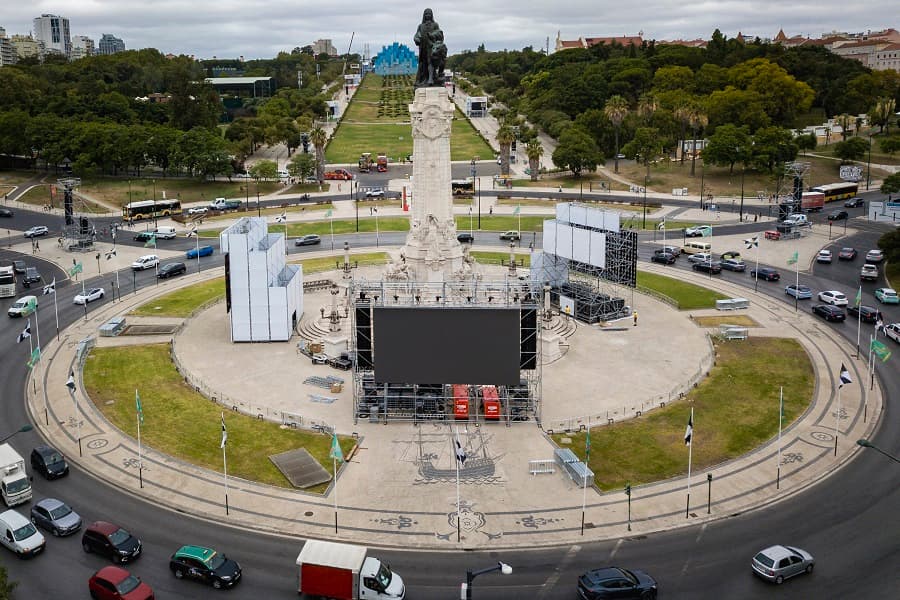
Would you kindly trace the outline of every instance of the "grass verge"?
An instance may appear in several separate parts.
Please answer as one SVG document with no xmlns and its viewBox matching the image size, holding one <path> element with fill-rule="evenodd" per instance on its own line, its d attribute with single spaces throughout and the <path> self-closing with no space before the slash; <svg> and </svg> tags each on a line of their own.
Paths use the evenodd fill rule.
<svg viewBox="0 0 900 600">
<path fill-rule="evenodd" d="M 693 310 L 705 308 L 714 308 L 716 300 L 728 298 L 725 295 L 690 283 L 684 282 L 665 276 L 638 270 L 637 279 L 638 287 L 645 288 L 668 297 L 675 301 L 679 310 Z"/>
<path fill-rule="evenodd" d="M 137 429 L 134 393 L 139 390 L 144 418 L 141 433 L 143 443 L 161 452 L 202 467 L 217 471 L 221 468 L 221 408 L 186 385 L 171 361 L 169 344 L 148 345 L 93 349 L 87 359 L 83 376 L 86 390 L 97 408 L 112 423 L 128 435 L 136 437 Z M 228 430 L 228 473 L 236 477 L 282 487 L 292 487 L 269 459 L 270 455 L 303 447 L 328 471 L 332 470 L 329 454 L 331 436 L 282 428 L 278 425 L 228 411 L 225 419 Z M 346 457 L 355 444 L 353 438 L 341 438 L 340 443 Z M 306 490 L 321 493 L 328 485 L 323 484 Z"/>
<path fill-rule="evenodd" d="M 336 253 L 335 255 L 323 257 L 312 258 L 301 260 L 291 260 L 290 263 L 303 265 L 303 270 L 304 276 L 309 274 L 335 270 L 340 268 L 343 263 L 343 257 Z M 372 252 L 370 253 L 351 254 L 350 259 L 352 264 L 357 263 L 361 265 L 370 265 L 385 264 L 389 254 L 382 252 Z"/>
<path fill-rule="evenodd" d="M 478 263 L 485 264 L 508 264 L 509 258 L 509 252 L 503 252 L 477 251 L 473 251 L 469 253 Z M 516 253 L 516 259 L 518 265 L 521 260 L 522 262 L 521 266 L 530 267 L 530 254 Z"/>
<path fill-rule="evenodd" d="M 217 278 L 188 286 L 153 299 L 131 311 L 129 314 L 139 316 L 187 317 L 200 307 L 225 294 L 225 278 Z"/>
<path fill-rule="evenodd" d="M 814 371 L 806 352 L 796 339 L 752 338 L 738 342 L 716 342 L 717 363 L 706 380 L 688 394 L 687 401 L 654 410 L 644 416 L 622 423 L 592 428 L 589 467 L 595 472 L 595 482 L 602 490 L 619 489 L 627 483 L 634 485 L 663 480 L 683 474 L 687 469 L 687 450 L 684 443 L 684 434 L 692 406 L 694 410 L 693 469 L 698 472 L 746 453 L 777 435 L 779 416 L 779 387 L 784 386 L 784 427 L 788 426 L 805 411 L 811 400 L 814 389 Z M 564 436 L 571 439 L 569 446 L 583 461 L 585 454 L 586 433 L 553 434 L 553 439 L 559 444 Z"/>
<path fill-rule="evenodd" d="M 700 327 L 708 328 L 717 327 L 721 325 L 735 325 L 745 327 L 760 327 L 759 323 L 747 315 L 733 315 L 729 316 L 696 316 L 692 318 Z"/>
<path fill-rule="evenodd" d="M 155 198 L 178 198 L 182 203 L 199 202 L 209 202 L 218 197 L 224 197 L 234 199 L 243 199 L 255 196 L 257 192 L 266 195 L 284 188 L 282 184 L 275 182 L 257 182 L 250 180 L 238 180 L 231 182 L 226 180 L 206 181 L 202 182 L 192 178 L 125 179 L 104 178 L 100 179 L 83 180 L 79 191 L 90 197 L 112 204 L 123 206 L 129 202 Z M 310 191 L 317 188 L 311 186 Z"/>
</svg>

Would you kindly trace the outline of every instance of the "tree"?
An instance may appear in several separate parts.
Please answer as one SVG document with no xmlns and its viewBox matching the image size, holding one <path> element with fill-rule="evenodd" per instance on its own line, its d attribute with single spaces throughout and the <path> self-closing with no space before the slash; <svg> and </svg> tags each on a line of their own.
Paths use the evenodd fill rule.
<svg viewBox="0 0 900 600">
<path fill-rule="evenodd" d="M 881 133 L 884 133 L 889 126 L 895 110 L 896 104 L 895 99 L 883 97 L 877 99 L 874 106 L 869 110 L 869 116 L 873 125 L 879 125 Z"/>
<path fill-rule="evenodd" d="M 888 262 L 895 263 L 900 260 L 900 229 L 895 228 L 894 230 L 883 235 L 877 242 L 878 247 L 883 251 Z M 897 184 L 900 184 L 900 174 L 895 174 L 890 177 L 898 178 Z M 899 189 L 895 187 L 895 192 Z"/>
<path fill-rule="evenodd" d="M 865 155 L 869 148 L 869 142 L 861 137 L 857 136 L 837 143 L 834 148 L 834 156 L 841 159 L 844 163 L 862 159 Z"/>
<path fill-rule="evenodd" d="M 552 155 L 553 162 L 559 167 L 573 171 L 574 176 L 579 177 L 583 170 L 594 171 L 598 164 L 602 163 L 603 159 L 598 147 L 590 135 L 577 127 L 573 126 L 567 129 L 559 139 L 558 145 Z"/>
<path fill-rule="evenodd" d="M 7 571 L 4 565 L 0 564 L 0 600 L 12 600 L 13 596 L 12 595 L 19 582 L 9 580 Z"/>
<path fill-rule="evenodd" d="M 250 167 L 249 172 L 252 177 L 257 180 L 262 179 L 268 180 L 271 179 L 277 179 L 278 175 L 277 172 L 278 170 L 275 161 L 267 160 L 262 160 Z"/>
<path fill-rule="evenodd" d="M 900 137 L 894 136 L 896 137 L 884 138 L 879 140 L 879 147 L 881 151 L 886 153 L 892 156 L 895 153 L 900 149 Z"/>
<path fill-rule="evenodd" d="M 894 194 L 900 192 L 900 173 L 895 173 L 883 179 L 880 189 L 881 193 Z"/>
<path fill-rule="evenodd" d="M 847 140 L 850 133 L 850 127 L 853 122 L 853 118 L 848 114 L 845 113 L 838 116 L 836 120 L 839 125 L 841 126 L 842 130 L 841 132 L 842 140 Z"/>
<path fill-rule="evenodd" d="M 316 124 L 314 128 L 309 132 L 310 140 L 314 144 L 316 163 L 316 178 L 321 183 L 324 179 L 324 151 L 327 138 L 327 133 L 320 125 Z"/>
<path fill-rule="evenodd" d="M 719 126 L 709 138 L 708 142 L 703 152 L 704 160 L 712 165 L 729 166 L 729 174 L 733 173 L 734 164 L 742 158 L 742 148 L 749 148 L 751 144 L 751 138 L 746 128 L 730 124 Z"/>
<path fill-rule="evenodd" d="M 648 124 L 650 123 L 654 114 L 659 108 L 659 102 L 653 94 L 648 93 L 641 96 L 638 102 L 637 109 L 637 114 Z"/>
<path fill-rule="evenodd" d="M 708 117 L 703 108 L 696 104 L 690 114 L 690 124 L 692 131 L 692 139 L 696 141 L 698 139 L 697 135 L 698 129 L 702 136 L 702 134 L 708 124 Z M 692 153 L 691 170 L 690 176 L 695 177 L 695 163 L 697 154 L 696 147 Z"/>
<path fill-rule="evenodd" d="M 614 172 L 619 173 L 618 163 L 620 151 L 619 150 L 619 135 L 622 124 L 629 111 L 628 104 L 624 97 L 616 95 L 608 99 L 604 107 L 604 113 L 613 125 L 615 132 L 615 153 Z"/>
<path fill-rule="evenodd" d="M 315 157 L 311 154 L 301 152 L 294 155 L 291 159 L 287 166 L 287 171 L 294 177 L 304 179 L 315 176 L 316 166 Z"/>
<path fill-rule="evenodd" d="M 758 129 L 753 138 L 752 146 L 749 153 L 745 153 L 744 163 L 752 162 L 755 168 L 762 171 L 772 172 L 779 171 L 784 163 L 795 159 L 798 152 L 798 148 L 791 131 L 777 126 Z"/>
<path fill-rule="evenodd" d="M 635 134 L 631 141 L 623 148 L 626 155 L 635 157 L 638 162 L 646 167 L 645 186 L 649 183 L 650 175 L 650 165 L 659 159 L 663 153 L 663 144 L 659 132 L 656 128 L 648 127 L 640 127 L 635 130 Z"/>
<path fill-rule="evenodd" d="M 794 140 L 795 144 L 797 145 L 798 149 L 804 152 L 813 150 L 817 147 L 818 141 L 816 135 L 812 133 L 798 135 Z"/>
<path fill-rule="evenodd" d="M 537 181 L 539 172 L 540 159 L 543 154 L 543 147 L 539 139 L 533 137 L 526 145 L 525 150 L 528 158 L 531 181 Z"/>
<path fill-rule="evenodd" d="M 694 109 L 689 100 L 685 98 L 674 108 L 673 116 L 680 125 L 681 129 L 680 142 L 681 146 L 680 161 L 683 165 L 685 157 L 684 154 L 684 149 L 685 135 L 687 128 L 691 121 Z"/>
<path fill-rule="evenodd" d="M 496 135 L 496 139 L 500 147 L 500 166 L 501 176 L 509 177 L 509 165 L 511 144 L 516 140 L 515 131 L 509 126 L 503 123 L 498 130 Z"/>
</svg>

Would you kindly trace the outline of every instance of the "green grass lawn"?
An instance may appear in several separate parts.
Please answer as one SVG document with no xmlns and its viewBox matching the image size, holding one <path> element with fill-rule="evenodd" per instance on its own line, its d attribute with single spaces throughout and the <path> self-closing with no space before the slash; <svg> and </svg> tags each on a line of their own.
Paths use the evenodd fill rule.
<svg viewBox="0 0 900 600">
<path fill-rule="evenodd" d="M 141 430 L 142 443 L 167 455 L 216 471 L 222 468 L 222 453 L 220 449 L 222 408 L 211 402 L 185 383 L 171 361 L 169 343 L 109 348 L 94 348 L 86 360 L 83 374 L 85 389 L 97 408 L 117 427 L 132 438 L 137 436 L 135 389 L 140 393 L 144 420 Z M 225 418 L 228 434 L 228 469 L 231 476 L 283 487 L 292 487 L 269 459 L 270 455 L 304 447 L 329 473 L 333 464 L 328 455 L 332 437 L 293 429 L 282 429 L 278 424 L 263 421 L 231 411 L 226 411 Z M 341 438 L 339 442 L 346 457 L 356 442 L 351 438 Z M 307 490 L 321 493 L 328 485 L 323 484 Z"/>
<path fill-rule="evenodd" d="M 197 309 L 225 294 L 225 278 L 217 278 L 185 287 L 153 299 L 131 311 L 130 315 L 144 316 L 187 317 Z"/>
<path fill-rule="evenodd" d="M 779 387 L 784 386 L 784 428 L 795 420 L 807 409 L 814 392 L 814 372 L 809 358 L 797 340 L 773 338 L 751 338 L 740 342 L 717 342 L 718 359 L 709 376 L 688 394 L 685 401 L 654 410 L 641 417 L 622 423 L 592 428 L 589 466 L 595 472 L 595 483 L 603 490 L 622 489 L 626 483 L 636 485 L 658 481 L 685 474 L 687 469 L 688 451 L 683 441 L 691 407 L 694 407 L 693 468 L 696 473 L 749 452 L 777 435 L 779 415 Z M 585 455 L 585 433 L 554 433 L 553 438 L 559 444 L 563 436 L 571 439 L 570 449 L 583 460 Z"/>
<path fill-rule="evenodd" d="M 509 258 L 509 252 L 472 251 L 470 254 L 478 263 L 485 264 L 508 264 Z M 530 267 L 530 254 L 520 253 L 515 254 L 517 264 L 523 260 L 522 266 L 526 267 Z"/>
<path fill-rule="evenodd" d="M 279 182 L 260 182 L 257 189 L 256 181 L 249 180 L 235 180 L 231 182 L 223 180 L 201 182 L 196 179 L 188 178 L 127 179 L 102 178 L 98 179 L 83 180 L 79 190 L 88 196 L 116 205 L 123 206 L 129 202 L 129 196 L 132 202 L 155 198 L 179 198 L 183 203 L 196 202 L 208 202 L 218 197 L 237 199 L 255 198 L 258 189 L 259 193 L 265 195 L 284 188 Z M 318 190 L 316 186 L 308 186 L 310 191 Z M 249 195 L 247 190 L 245 186 L 249 186 Z"/>
<path fill-rule="evenodd" d="M 675 301 L 679 309 L 684 310 L 707 308 L 714 308 L 716 300 L 728 298 L 727 296 L 690 283 L 680 281 L 673 278 L 644 271 L 637 271 L 637 287 L 648 289 L 668 297 Z"/>
<path fill-rule="evenodd" d="M 302 264 L 304 276 L 309 274 L 339 269 L 343 263 L 343 257 L 336 254 L 331 256 L 289 261 L 294 264 Z M 357 263 L 361 265 L 385 264 L 389 254 L 382 252 L 369 252 L 371 253 L 351 254 L 350 256 L 351 264 Z"/>
<path fill-rule="evenodd" d="M 288 215 L 295 214 L 304 214 L 306 209 L 315 210 L 324 210 L 333 209 L 333 204 L 329 202 L 325 203 L 308 206 L 289 206 L 284 208 L 278 207 L 267 208 L 261 207 L 258 211 L 253 202 L 252 200 L 244 216 L 253 216 L 274 217 L 279 215 L 285 211 Z M 235 220 L 235 214 L 231 212 L 212 216 L 204 216 L 202 220 L 211 222 L 225 220 Z M 273 227 L 282 228 L 281 224 L 269 224 Z"/>
</svg>

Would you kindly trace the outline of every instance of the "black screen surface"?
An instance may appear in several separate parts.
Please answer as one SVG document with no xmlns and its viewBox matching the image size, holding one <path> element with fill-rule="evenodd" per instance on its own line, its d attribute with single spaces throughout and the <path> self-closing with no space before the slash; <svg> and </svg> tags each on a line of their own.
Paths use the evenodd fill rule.
<svg viewBox="0 0 900 600">
<path fill-rule="evenodd" d="M 375 307 L 373 323 L 374 337 L 375 381 L 381 383 L 448 383 L 516 385 L 519 381 L 520 337 L 519 333 L 520 317 L 518 309 L 493 308 L 461 308 Z"/>
</svg>

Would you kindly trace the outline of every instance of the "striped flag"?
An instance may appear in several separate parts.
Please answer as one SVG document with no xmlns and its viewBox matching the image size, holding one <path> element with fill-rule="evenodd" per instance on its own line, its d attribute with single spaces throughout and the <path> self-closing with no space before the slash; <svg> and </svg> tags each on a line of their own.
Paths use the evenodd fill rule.
<svg viewBox="0 0 900 600">
<path fill-rule="evenodd" d="M 42 295 L 46 295 L 55 293 L 55 276 L 53 280 L 51 283 L 44 286 L 43 287 Z"/>
<path fill-rule="evenodd" d="M 887 347 L 887 346 L 878 340 L 872 339 L 870 346 L 871 351 L 883 362 L 886 362 L 890 357 L 892 353 Z"/>
<path fill-rule="evenodd" d="M 197 227 L 195 223 L 190 230 L 186 233 L 186 237 L 190 238 L 198 235 L 197 232 Z"/>
<path fill-rule="evenodd" d="M 753 236 L 755 237 L 745 239 L 744 242 L 746 246 L 747 249 L 749 250 L 755 247 L 758 247 L 758 236 Z"/>
<path fill-rule="evenodd" d="M 844 383 L 845 384 L 853 383 L 849 372 L 844 364 L 842 363 L 839 377 L 840 379 L 840 383 L 839 387 L 843 387 Z"/>
<path fill-rule="evenodd" d="M 227 432 L 226 425 L 224 419 L 224 412 L 222 412 L 221 419 L 222 436 L 220 445 L 220 449 L 224 449 L 226 445 L 227 441 Z"/>
<path fill-rule="evenodd" d="M 286 211 L 283 211 L 281 214 L 276 217 L 275 222 L 278 223 L 282 223 L 286 222 L 287 217 L 286 216 Z"/>
<path fill-rule="evenodd" d="M 65 385 L 69 389 L 70 393 L 74 393 L 76 390 L 76 386 L 74 372 L 73 370 L 70 370 L 70 373 Z"/>
<path fill-rule="evenodd" d="M 135 400 L 136 410 L 140 425 L 144 423 L 144 419 L 141 400 L 137 388 L 135 391 Z"/>
<path fill-rule="evenodd" d="M 105 253 L 106 260 L 110 260 L 113 257 L 117 255 L 117 253 L 115 249 L 111 249 Z"/>
<path fill-rule="evenodd" d="M 30 318 L 27 322 L 26 326 L 23 330 L 17 337 L 17 343 L 20 343 L 26 339 L 31 338 L 31 333 Z"/>
<path fill-rule="evenodd" d="M 333 433 L 329 457 L 336 461 L 343 462 L 344 458 L 343 453 L 338 440 L 336 433 Z"/>
<path fill-rule="evenodd" d="M 455 442 L 455 450 L 456 458 L 460 466 L 464 465 L 467 458 L 465 450 L 462 446 L 459 440 L 458 434 L 457 432 Z"/>
<path fill-rule="evenodd" d="M 686 429 L 684 439 L 685 445 L 690 446 L 692 441 L 693 427 L 693 416 L 691 413 Z"/>
</svg>

